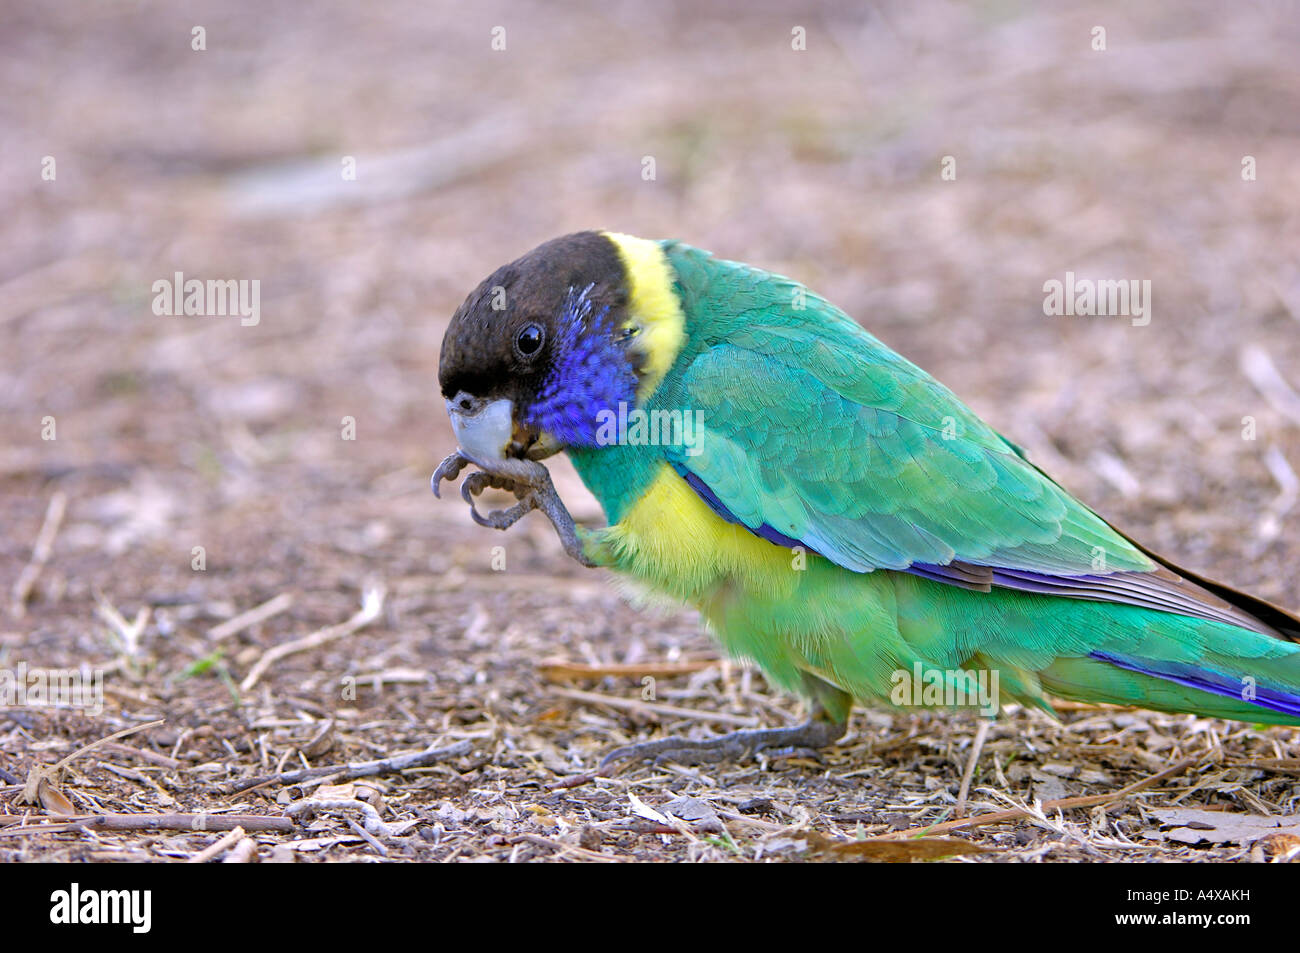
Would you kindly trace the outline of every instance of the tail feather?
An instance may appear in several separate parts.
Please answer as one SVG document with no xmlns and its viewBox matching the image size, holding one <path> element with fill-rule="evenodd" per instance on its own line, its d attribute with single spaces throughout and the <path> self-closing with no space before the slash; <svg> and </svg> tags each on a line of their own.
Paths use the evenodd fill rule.
<svg viewBox="0 0 1300 953">
<path fill-rule="evenodd" d="M 1038 692 L 1079 701 L 1112 703 L 1252 722 L 1300 725 L 1300 643 L 1230 623 L 1136 606 L 1025 592 L 1003 591 L 990 595 L 919 579 L 898 585 L 900 633 L 921 655 L 940 657 L 945 632 L 957 635 L 951 649 L 959 663 L 974 657 L 1002 671 L 1037 674 L 1037 692 L 1031 678 L 1009 696 L 1036 705 Z"/>
<path fill-rule="evenodd" d="M 1253 683 L 1253 675 L 1235 679 L 1216 672 L 1200 669 L 1177 663 L 1160 664 L 1140 661 L 1103 652 L 1092 652 L 1089 657 L 1103 661 L 1129 671 L 1162 679 L 1190 688 L 1227 698 L 1236 699 L 1269 711 L 1285 715 L 1300 722 L 1300 692 L 1281 690 Z"/>
</svg>

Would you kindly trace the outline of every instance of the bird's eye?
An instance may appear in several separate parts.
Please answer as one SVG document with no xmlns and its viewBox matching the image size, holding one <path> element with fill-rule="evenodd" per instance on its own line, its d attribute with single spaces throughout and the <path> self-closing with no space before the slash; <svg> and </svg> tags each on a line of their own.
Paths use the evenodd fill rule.
<svg viewBox="0 0 1300 953">
<path fill-rule="evenodd" d="M 515 340 L 515 347 L 522 356 L 530 357 L 536 354 L 541 348 L 544 338 L 544 330 L 536 324 L 528 324 L 519 331 Z"/>
</svg>

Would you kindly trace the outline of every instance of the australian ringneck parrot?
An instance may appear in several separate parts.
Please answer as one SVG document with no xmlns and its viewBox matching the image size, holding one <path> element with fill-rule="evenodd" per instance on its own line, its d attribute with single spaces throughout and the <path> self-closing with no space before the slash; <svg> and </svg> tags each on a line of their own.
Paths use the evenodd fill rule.
<svg viewBox="0 0 1300 953">
<path fill-rule="evenodd" d="M 898 703 L 900 686 L 919 672 L 932 683 L 996 672 L 999 698 L 1052 711 L 1049 696 L 1277 724 L 1300 724 L 1300 617 L 1181 568 L 1130 540 L 1065 491 L 926 372 L 888 348 L 839 309 L 794 281 L 673 241 L 650 241 L 610 232 L 582 232 L 549 241 L 490 275 L 456 311 L 443 341 L 439 379 L 460 447 L 435 473 L 434 485 L 474 463 L 464 496 L 492 485 L 514 491 L 522 502 L 511 511 L 476 520 L 503 528 L 533 507 L 547 512 L 573 555 L 697 608 L 727 653 L 754 661 L 772 681 L 813 701 L 812 731 L 787 740 L 834 741 L 854 703 Z M 608 516 L 604 529 L 575 529 L 539 460 L 563 449 Z"/>
</svg>

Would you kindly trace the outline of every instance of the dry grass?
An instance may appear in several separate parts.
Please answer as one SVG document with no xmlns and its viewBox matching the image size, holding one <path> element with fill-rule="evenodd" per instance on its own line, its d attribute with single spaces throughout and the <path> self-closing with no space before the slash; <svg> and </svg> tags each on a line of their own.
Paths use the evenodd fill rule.
<svg viewBox="0 0 1300 953">
<path fill-rule="evenodd" d="M 1297 24 L 1284 6 L 1078 4 L 1043 12 L 1000 4 L 880 5 L 861 15 L 827 2 L 792 20 L 775 5 L 690 4 L 673 11 L 408 3 L 297 8 L 54 3 L 13 10 L 0 39 L 1 100 L 0 433 L 0 668 L 86 666 L 104 670 L 105 710 L 0 709 L 0 858 L 170 861 L 207 854 L 246 860 L 777 860 L 830 857 L 928 858 L 956 849 L 942 843 L 844 848 L 850 840 L 924 831 L 986 849 L 958 861 L 1293 859 L 1293 833 L 1201 844 L 1165 808 L 1292 816 L 1300 793 L 1297 733 L 1145 712 L 1069 709 L 1061 722 L 1013 711 L 990 730 L 961 826 L 949 827 L 975 726 L 967 714 L 858 713 L 850 737 L 821 757 L 586 777 L 608 747 L 653 732 L 689 733 L 797 719 L 797 706 L 740 666 L 719 662 L 692 614 L 631 608 L 600 575 L 569 564 L 540 516 L 500 536 L 472 526 L 462 505 L 428 495 L 427 476 L 452 443 L 435 384 L 438 348 L 450 311 L 488 270 L 546 238 L 585 226 L 678 238 L 803 279 L 943 380 L 1071 489 L 1140 539 L 1192 566 L 1293 606 L 1300 602 L 1300 539 L 1291 483 L 1300 464 L 1300 318 Z M 1153 280 L 1154 320 L 1043 317 L 1041 284 L 1066 272 Z M 174 274 L 262 280 L 262 322 L 154 316 L 151 283 Z M 242 780 L 459 745 L 433 764 L 373 777 L 317 776 L 235 792 Z M 206 830 L 124 830 L 82 815 L 151 814 Z M 101 738 L 160 718 L 164 723 L 80 754 L 42 785 L 34 774 Z M 579 519 L 598 516 L 569 471 L 556 480 Z M 561 683 L 564 666 L 630 667 Z M 1179 771 L 1117 799 L 1113 795 L 1186 761 Z M 1105 54 L 1088 49 L 1093 24 L 1109 31 Z M 207 27 L 207 52 L 189 50 L 192 25 Z M 643 704 L 640 670 L 656 675 L 654 702 Z M 941 156 L 956 156 L 958 180 L 939 180 Z M 369 588 L 386 593 L 375 612 L 358 616 Z M 795 23 L 808 29 L 808 51 L 789 50 Z M 344 155 L 357 156 L 357 182 L 338 178 Z M 57 159 L 55 182 L 36 178 L 44 155 Z M 1258 181 L 1240 180 L 1245 154 L 1258 160 Z M 496 24 L 507 26 L 507 51 L 488 47 Z M 983 824 L 980 815 L 1011 809 L 1024 816 Z M 39 439 L 45 416 L 57 421 L 57 440 Z M 640 178 L 645 155 L 656 157 L 656 181 Z M 357 440 L 341 440 L 342 418 L 355 418 Z M 274 599 L 262 618 L 231 620 Z"/>
</svg>

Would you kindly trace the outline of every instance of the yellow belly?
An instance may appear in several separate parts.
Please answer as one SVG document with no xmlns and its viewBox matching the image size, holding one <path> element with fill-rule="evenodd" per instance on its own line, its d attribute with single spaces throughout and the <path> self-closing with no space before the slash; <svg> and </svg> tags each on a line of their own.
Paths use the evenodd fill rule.
<svg viewBox="0 0 1300 953">
<path fill-rule="evenodd" d="M 771 597 L 789 596 L 797 588 L 799 572 L 814 556 L 779 546 L 758 537 L 744 527 L 727 521 L 716 514 L 670 465 L 664 463 L 644 496 L 626 513 L 621 521 L 605 530 L 605 539 L 618 555 L 621 568 L 659 590 L 699 605 L 722 585 L 733 583 L 755 594 Z"/>
</svg>

